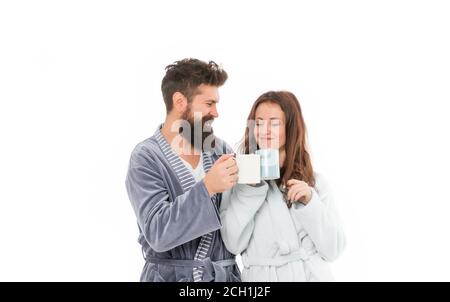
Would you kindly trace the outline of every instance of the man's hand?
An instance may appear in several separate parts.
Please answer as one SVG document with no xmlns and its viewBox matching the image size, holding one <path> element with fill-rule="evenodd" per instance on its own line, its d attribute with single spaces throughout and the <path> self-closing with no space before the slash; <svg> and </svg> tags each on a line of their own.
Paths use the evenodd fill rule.
<svg viewBox="0 0 450 302">
<path fill-rule="evenodd" d="M 210 196 L 212 196 L 217 193 L 221 193 L 233 187 L 236 183 L 238 179 L 238 168 L 235 160 L 232 154 L 224 154 L 217 160 L 208 172 L 203 180 L 206 187 Z"/>
</svg>

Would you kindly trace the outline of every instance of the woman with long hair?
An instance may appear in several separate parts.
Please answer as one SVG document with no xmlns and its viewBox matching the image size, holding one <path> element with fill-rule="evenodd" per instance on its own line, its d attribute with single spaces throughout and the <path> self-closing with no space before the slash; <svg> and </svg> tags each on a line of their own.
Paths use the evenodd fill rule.
<svg viewBox="0 0 450 302">
<path fill-rule="evenodd" d="M 237 184 L 230 190 L 223 193 L 220 213 L 222 224 L 221 235 L 227 249 L 236 255 L 241 254 L 244 267 L 242 274 L 242 281 L 332 281 L 333 278 L 327 262 L 332 261 L 340 255 L 345 245 L 345 237 L 338 216 L 329 186 L 322 175 L 313 170 L 310 155 L 307 148 L 306 129 L 299 102 L 293 93 L 285 91 L 270 91 L 261 95 L 254 103 L 249 114 L 244 139 L 239 149 L 240 153 L 249 154 L 259 149 L 279 149 L 280 178 L 276 180 L 262 181 L 258 184 Z"/>
</svg>

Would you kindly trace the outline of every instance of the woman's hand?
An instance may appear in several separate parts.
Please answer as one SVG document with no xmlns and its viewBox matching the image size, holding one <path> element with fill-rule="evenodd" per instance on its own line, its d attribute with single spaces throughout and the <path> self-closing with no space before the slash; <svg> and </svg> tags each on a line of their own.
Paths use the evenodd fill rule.
<svg viewBox="0 0 450 302">
<path fill-rule="evenodd" d="M 312 189 L 306 182 L 294 179 L 290 179 L 287 183 L 287 188 L 288 190 L 287 195 L 287 199 L 292 203 L 296 202 L 300 202 L 306 205 L 308 204 L 312 197 Z"/>
</svg>

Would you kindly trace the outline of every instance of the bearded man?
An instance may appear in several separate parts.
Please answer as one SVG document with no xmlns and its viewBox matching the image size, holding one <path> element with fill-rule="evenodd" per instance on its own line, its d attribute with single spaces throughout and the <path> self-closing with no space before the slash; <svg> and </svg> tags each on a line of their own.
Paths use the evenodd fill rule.
<svg viewBox="0 0 450 302">
<path fill-rule="evenodd" d="M 145 263 L 140 280 L 153 282 L 164 281 L 172 282 L 179 281 L 209 282 L 240 281 L 240 272 L 233 254 L 226 249 L 220 234 L 221 225 L 219 211 L 222 193 L 236 184 L 238 170 L 230 146 L 214 135 L 211 123 L 218 117 L 217 106 L 219 99 L 218 88 L 224 84 L 228 74 L 213 61 L 207 63 L 196 59 L 184 59 L 168 66 L 161 87 L 166 109 L 166 117 L 164 123 L 158 126 L 154 135 L 138 144 L 134 149 L 131 155 L 126 181 L 127 192 L 137 219 L 139 231 L 138 241 L 142 247 Z"/>
</svg>

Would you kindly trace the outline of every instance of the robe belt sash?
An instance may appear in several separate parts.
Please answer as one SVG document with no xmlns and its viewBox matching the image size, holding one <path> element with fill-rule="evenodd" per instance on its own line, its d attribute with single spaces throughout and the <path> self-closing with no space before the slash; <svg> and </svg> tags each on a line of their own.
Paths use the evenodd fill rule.
<svg viewBox="0 0 450 302">
<path fill-rule="evenodd" d="M 213 261 L 208 257 L 201 260 L 190 260 L 172 259 L 152 257 L 146 257 L 146 261 L 155 264 L 174 266 L 188 267 L 195 268 L 201 268 L 203 273 L 201 282 L 209 282 L 214 280 L 214 282 L 226 282 L 227 276 L 225 269 L 225 267 L 231 266 L 237 264 L 233 258 L 216 261 Z"/>
<path fill-rule="evenodd" d="M 302 248 L 294 251 L 288 254 L 280 255 L 272 258 L 266 257 L 253 257 L 249 258 L 246 252 L 242 254 L 242 262 L 245 268 L 249 268 L 251 266 L 274 266 L 279 267 L 291 262 L 301 261 L 307 261 L 312 255 L 316 253 L 314 250 L 310 251 L 309 252 Z"/>
</svg>

